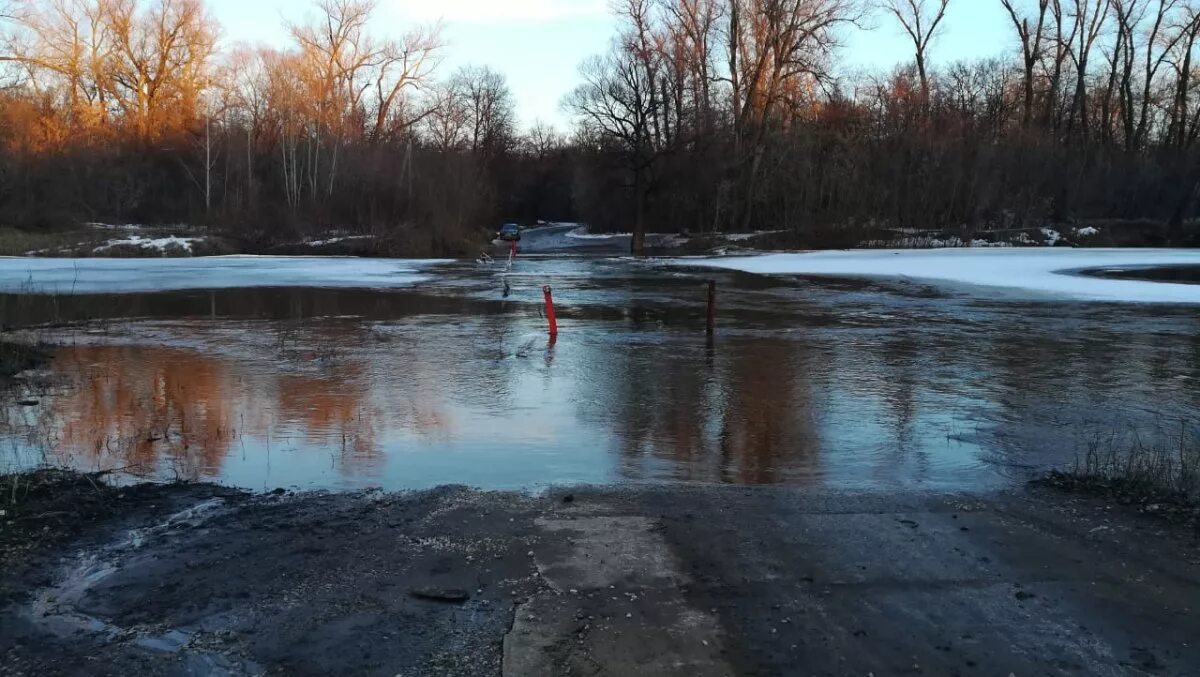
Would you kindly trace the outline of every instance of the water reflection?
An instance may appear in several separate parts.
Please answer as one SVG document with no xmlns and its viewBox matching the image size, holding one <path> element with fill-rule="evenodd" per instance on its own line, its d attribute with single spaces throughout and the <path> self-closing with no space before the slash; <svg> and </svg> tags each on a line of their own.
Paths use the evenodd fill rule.
<svg viewBox="0 0 1200 677">
<path fill-rule="evenodd" d="M 713 344 L 703 336 L 703 298 L 694 279 L 651 290 L 647 282 L 589 277 L 556 286 L 564 302 L 564 330 L 556 345 L 549 344 L 532 293 L 514 285 L 513 299 L 489 298 L 490 280 L 467 274 L 436 292 L 284 290 L 178 293 L 27 303 L 23 318 L 78 317 L 100 308 L 121 321 L 58 330 L 54 337 L 63 344 L 36 394 L 39 407 L 0 406 L 0 439 L 18 465 L 38 460 L 87 469 L 127 468 L 150 476 L 212 479 L 247 487 L 421 487 L 453 482 L 490 487 L 524 487 L 556 482 L 675 481 L 966 488 L 1009 482 L 1031 469 L 1068 461 L 1093 435 L 1121 426 L 1151 436 L 1200 418 L 1200 326 L 1189 312 L 1061 304 L 994 304 L 805 282 L 767 285 L 724 279 L 722 331 Z"/>
</svg>

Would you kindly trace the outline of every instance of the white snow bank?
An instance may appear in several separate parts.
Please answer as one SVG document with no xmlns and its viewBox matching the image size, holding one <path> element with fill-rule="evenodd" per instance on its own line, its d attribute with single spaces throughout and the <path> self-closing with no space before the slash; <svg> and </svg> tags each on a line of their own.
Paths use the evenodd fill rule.
<svg viewBox="0 0 1200 677">
<path fill-rule="evenodd" d="M 760 231 L 762 230 L 748 233 L 734 233 L 724 234 L 723 237 L 726 241 L 735 242 L 742 242 L 754 239 L 762 236 L 781 233 L 785 231 L 779 230 Z"/>
<path fill-rule="evenodd" d="M 411 286 L 429 278 L 428 269 L 446 261 L 303 257 L 233 256 L 177 259 L 58 259 L 0 258 L 0 291 L 6 292 L 64 294 L 256 287 L 293 287 L 386 288 Z"/>
<path fill-rule="evenodd" d="M 133 235 L 126 238 L 109 240 L 106 244 L 96 247 L 92 253 L 103 253 L 117 246 L 132 246 L 147 249 L 154 249 L 164 254 L 168 247 L 173 246 L 179 247 L 190 253 L 194 243 L 203 241 L 205 238 L 186 238 L 173 236 L 156 238 L 151 238 Z"/>
<path fill-rule="evenodd" d="M 139 224 L 111 224 L 96 222 L 90 222 L 85 224 L 87 227 L 98 230 L 132 231 L 139 230 L 143 230 L 148 228 L 147 226 Z"/>
<path fill-rule="evenodd" d="M 1084 237 L 1093 236 L 1097 235 L 1100 231 L 1094 227 L 1089 226 L 1082 228 L 1076 228 L 1074 232 L 1078 236 Z"/>
<path fill-rule="evenodd" d="M 632 233 L 599 233 L 595 234 L 587 232 L 585 227 L 582 226 L 565 234 L 567 238 L 586 240 L 594 240 L 618 238 L 628 238 L 632 237 Z"/>
<path fill-rule="evenodd" d="M 355 236 L 349 236 L 335 237 L 323 240 L 309 241 L 303 243 L 307 246 L 321 246 L 340 243 L 348 241 L 365 240 L 375 239 L 373 235 L 357 235 Z"/>
<path fill-rule="evenodd" d="M 914 249 L 961 248 L 968 247 L 979 248 L 1014 247 L 1013 243 L 1004 241 L 994 242 L 978 238 L 968 241 L 956 236 L 949 236 L 944 238 L 932 237 L 909 237 L 891 240 L 869 240 L 863 243 L 864 248 L 872 248 L 887 249 L 891 248 Z"/>
<path fill-rule="evenodd" d="M 1053 297 L 1107 301 L 1183 303 L 1200 303 L 1200 285 L 1109 279 L 1071 274 L 1081 269 L 1110 269 L 1180 265 L 1200 265 L 1200 250 L 1168 249 L 1079 249 L 1057 248 L 969 249 L 904 250 L 861 250 L 779 254 L 745 257 L 694 259 L 676 259 L 674 264 L 731 269 L 760 274 L 802 274 L 861 277 L 904 277 L 1016 290 L 1030 297 Z"/>
</svg>

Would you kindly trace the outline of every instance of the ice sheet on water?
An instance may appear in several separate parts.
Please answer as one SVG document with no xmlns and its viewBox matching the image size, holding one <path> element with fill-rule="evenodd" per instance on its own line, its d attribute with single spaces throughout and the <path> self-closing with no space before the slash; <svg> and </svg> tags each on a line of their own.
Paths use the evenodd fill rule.
<svg viewBox="0 0 1200 677">
<path fill-rule="evenodd" d="M 801 274 L 873 277 L 901 277 L 942 281 L 1022 291 L 1031 296 L 1110 301 L 1178 303 L 1200 303 L 1200 285 L 1110 279 L 1072 274 L 1080 269 L 1200 265 L 1200 250 L 1170 249 L 1087 249 L 1053 248 L 826 251 L 723 258 L 678 259 L 677 264 L 731 269 L 762 274 Z"/>
<path fill-rule="evenodd" d="M 155 259 L 64 259 L 0 258 L 0 292 L 45 293 L 49 294 L 122 292 L 253 287 L 405 287 L 428 279 L 430 268 L 445 261 L 312 257 L 279 257 L 231 256 L 225 257 Z"/>
</svg>

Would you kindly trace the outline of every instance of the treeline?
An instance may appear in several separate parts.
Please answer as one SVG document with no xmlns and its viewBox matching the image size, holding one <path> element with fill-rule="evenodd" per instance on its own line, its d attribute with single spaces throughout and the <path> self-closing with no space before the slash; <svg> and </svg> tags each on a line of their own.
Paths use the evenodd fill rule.
<svg viewBox="0 0 1200 677">
<path fill-rule="evenodd" d="M 1195 237 L 1183 228 L 1194 217 L 1200 174 L 1195 144 L 1200 128 L 1195 55 L 1200 3 L 1189 0 L 883 0 L 874 6 L 850 0 L 620 0 L 621 31 L 610 52 L 584 64 L 583 83 L 567 100 L 579 123 L 579 207 L 595 225 L 668 224 L 696 231 L 786 229 L 811 245 L 851 245 L 875 229 L 952 229 L 968 236 L 984 228 L 1016 228 L 1093 219 L 1150 220 L 1168 226 L 1158 236 Z M 928 67 L 946 14 L 982 2 L 996 2 L 1010 19 L 1011 56 L 953 64 L 937 70 Z M 889 73 L 838 77 L 838 39 L 850 25 L 898 28 L 912 40 L 911 64 Z"/>
<path fill-rule="evenodd" d="M 581 65 L 579 86 L 563 101 L 575 124 L 566 137 L 543 125 L 519 131 L 505 77 L 484 65 L 439 73 L 444 46 L 438 26 L 418 27 L 395 39 L 373 28 L 371 0 L 318 0 L 307 20 L 288 26 L 290 46 L 218 48 L 219 27 L 198 0 L 0 0 L 0 225 L 46 228 L 83 221 L 208 224 L 253 240 L 278 241 L 339 228 L 396 241 L 397 253 L 468 251 L 484 230 L 506 220 L 584 220 L 599 229 L 675 231 L 785 230 L 808 245 L 851 245 L 880 229 L 943 229 L 963 232 L 1109 219 L 1160 223 L 1163 236 L 1182 242 L 1193 236 L 1200 182 L 1200 96 L 1196 96 L 1200 0 L 617 0 L 620 29 L 609 51 Z M 1009 19 L 1010 55 L 931 68 L 944 17 L 975 2 L 996 3 Z M 907 63 L 890 73 L 847 74 L 839 65 L 840 41 L 855 26 L 904 32 L 913 44 Z"/>
<path fill-rule="evenodd" d="M 521 134 L 516 128 L 513 97 L 503 76 L 486 67 L 465 67 L 437 79 L 435 75 L 444 47 L 438 26 L 416 28 L 394 40 L 373 31 L 371 0 L 319 0 L 305 22 L 287 26 L 292 45 L 283 49 L 240 46 L 226 52 L 217 51 L 219 29 L 201 0 L 32 0 L 13 4 L 4 13 L 8 30 L 0 58 L 7 66 L 8 86 L 0 91 L 0 223 L 45 228 L 83 221 L 208 224 L 250 239 L 278 241 L 335 229 L 377 234 L 397 242 L 398 253 L 467 251 L 496 220 L 570 215 L 568 149 L 563 137 L 543 124 Z"/>
</svg>

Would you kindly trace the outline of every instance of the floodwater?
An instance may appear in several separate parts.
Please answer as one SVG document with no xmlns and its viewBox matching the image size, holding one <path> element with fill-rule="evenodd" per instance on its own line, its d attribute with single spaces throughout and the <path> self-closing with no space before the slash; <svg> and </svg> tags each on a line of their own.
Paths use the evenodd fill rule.
<svg viewBox="0 0 1200 677">
<path fill-rule="evenodd" d="M 1118 268 L 1099 269 L 1083 271 L 1087 274 L 1102 277 L 1116 279 L 1143 280 L 1157 282 L 1200 284 L 1200 266 L 1191 265 Z"/>
<path fill-rule="evenodd" d="M 662 481 L 970 490 L 1007 486 L 1045 468 L 1069 463 L 1092 447 L 1118 444 L 1169 445 L 1200 422 L 1200 316 L 1190 307 L 1070 302 L 1021 302 L 909 282 L 873 282 L 824 278 L 764 278 L 729 272 L 695 271 L 617 258 L 522 257 L 512 271 L 466 262 L 427 266 L 398 288 L 337 286 L 316 288 L 293 286 L 56 295 L 0 295 L 4 326 L 47 325 L 37 335 L 60 346 L 46 370 L 26 377 L 0 404 L 0 463 L 7 468 L 52 464 L 91 470 L 117 469 L 143 477 L 213 480 L 248 488 L 419 488 L 452 482 L 490 488 L 534 488 L 551 484 Z M 719 284 L 719 328 L 712 341 L 704 333 L 708 279 Z M 549 340 L 542 308 L 543 284 L 553 286 L 561 334 Z"/>
</svg>

